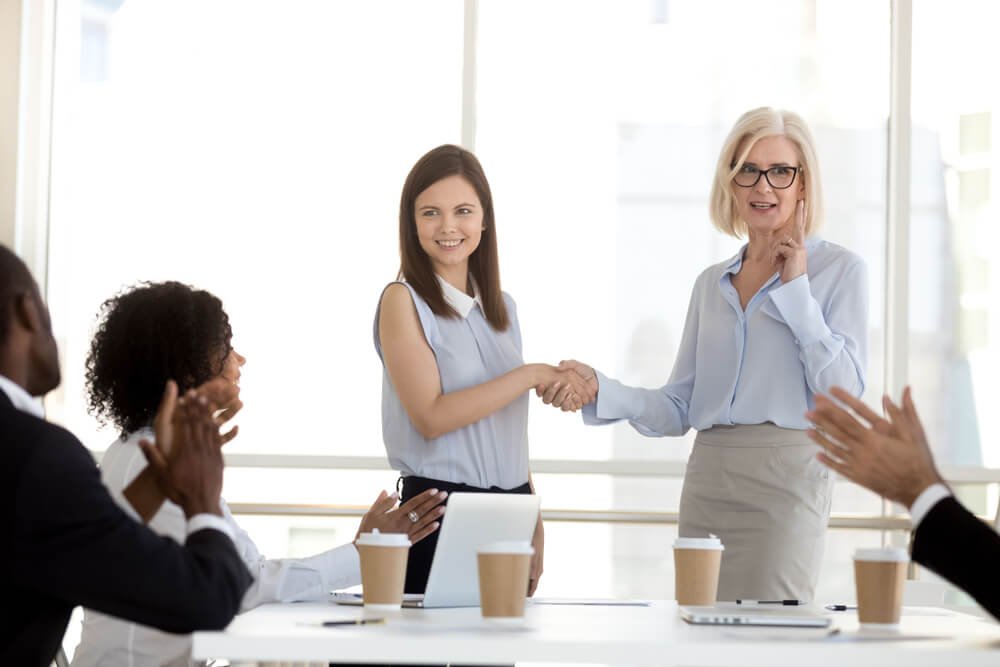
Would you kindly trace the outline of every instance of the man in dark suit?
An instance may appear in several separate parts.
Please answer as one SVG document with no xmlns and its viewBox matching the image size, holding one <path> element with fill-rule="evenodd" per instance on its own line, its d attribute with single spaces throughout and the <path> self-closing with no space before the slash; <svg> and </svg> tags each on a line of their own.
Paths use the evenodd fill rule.
<svg viewBox="0 0 1000 667">
<path fill-rule="evenodd" d="M 902 406 L 898 406 L 885 396 L 882 404 L 889 419 L 882 418 L 850 394 L 839 388 L 831 389 L 832 396 L 853 410 L 853 414 L 825 396 L 817 396 L 814 410 L 806 414 L 816 427 L 808 435 L 826 451 L 818 455 L 819 460 L 845 477 L 885 497 L 908 507 L 915 530 L 912 553 L 913 560 L 934 571 L 968 593 L 989 613 L 1000 620 L 1000 577 L 996 574 L 1000 559 L 1000 535 L 962 506 L 954 497 L 937 470 L 908 386 L 904 391 Z"/>
<path fill-rule="evenodd" d="M 157 419 L 157 444 L 145 447 L 157 480 L 164 492 L 181 505 L 188 519 L 188 535 L 185 546 L 156 535 L 123 513 L 107 493 L 91 456 L 74 435 L 43 420 L 37 399 L 58 386 L 60 378 L 56 346 L 47 310 L 25 264 L 0 244 L 0 455 L 4 456 L 0 471 L 0 569 L 6 582 L 0 600 L 0 665 L 49 665 L 56 654 L 73 607 L 79 604 L 171 632 L 224 628 L 236 613 L 252 578 L 235 550 L 219 508 L 222 468 L 218 429 L 212 418 L 213 405 L 196 394 L 176 402 L 176 388 L 169 388 Z"/>
</svg>

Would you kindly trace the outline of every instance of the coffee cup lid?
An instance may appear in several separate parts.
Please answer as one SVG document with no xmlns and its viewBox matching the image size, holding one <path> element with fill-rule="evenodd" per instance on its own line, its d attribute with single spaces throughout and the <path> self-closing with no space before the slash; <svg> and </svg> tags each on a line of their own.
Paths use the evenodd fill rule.
<svg viewBox="0 0 1000 667">
<path fill-rule="evenodd" d="M 904 562 L 909 561 L 909 557 L 906 551 L 901 548 L 862 548 L 856 550 L 854 554 L 854 560 L 867 561 L 896 562 Z"/>
<path fill-rule="evenodd" d="M 497 541 L 480 545 L 477 549 L 477 553 L 486 554 L 503 554 L 534 555 L 534 549 L 528 541 L 514 541 Z"/>
<path fill-rule="evenodd" d="M 711 534 L 706 538 L 677 537 L 673 545 L 673 549 L 693 549 L 716 550 L 724 550 L 721 540 L 716 536 Z"/>
<path fill-rule="evenodd" d="M 361 533 L 355 543 L 363 546 L 377 546 L 408 547 L 411 545 L 407 535 L 403 533 L 382 533 L 377 529 L 373 529 L 373 532 Z"/>
</svg>

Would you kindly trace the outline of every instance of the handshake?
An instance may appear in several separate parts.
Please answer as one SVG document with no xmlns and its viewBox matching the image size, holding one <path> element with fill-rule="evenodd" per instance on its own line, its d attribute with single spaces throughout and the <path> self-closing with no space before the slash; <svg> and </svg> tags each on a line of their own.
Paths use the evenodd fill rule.
<svg viewBox="0 0 1000 667">
<path fill-rule="evenodd" d="M 536 372 L 536 380 L 533 384 L 537 396 L 541 397 L 544 403 L 560 409 L 565 412 L 575 412 L 595 399 L 598 392 L 598 382 L 595 371 L 590 366 L 574 360 L 560 361 L 558 366 L 543 364 L 533 364 Z"/>
</svg>

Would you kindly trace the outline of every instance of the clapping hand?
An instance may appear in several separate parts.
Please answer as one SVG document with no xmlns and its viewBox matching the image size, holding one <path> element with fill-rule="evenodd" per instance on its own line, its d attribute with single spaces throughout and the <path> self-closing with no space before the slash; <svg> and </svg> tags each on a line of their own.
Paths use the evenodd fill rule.
<svg viewBox="0 0 1000 667">
<path fill-rule="evenodd" d="M 122 493 L 143 520 L 148 521 L 155 515 L 166 497 L 180 505 L 181 497 L 171 479 L 171 466 L 178 465 L 173 459 L 179 455 L 175 451 L 180 427 L 183 422 L 192 418 L 192 414 L 206 412 L 216 437 L 210 438 L 217 448 L 233 439 L 239 430 L 235 426 L 225 433 L 219 434 L 220 426 L 232 419 L 243 406 L 239 398 L 239 387 L 221 378 L 216 378 L 178 398 L 178 389 L 173 381 L 168 381 L 154 422 L 155 444 L 143 438 L 139 444 L 149 464 Z M 189 413 L 183 406 L 193 401 L 200 405 Z"/>
<path fill-rule="evenodd" d="M 595 399 L 598 391 L 598 383 L 595 371 L 590 366 L 574 360 L 566 360 L 560 362 L 554 377 L 551 381 L 536 386 L 536 394 L 543 399 L 543 403 L 552 405 L 564 411 L 575 412 Z"/>
<path fill-rule="evenodd" d="M 169 456 L 173 443 L 174 428 L 173 423 L 177 405 L 200 397 L 213 413 L 213 419 L 217 429 L 232 419 L 242 408 L 243 404 L 239 397 L 240 387 L 221 377 L 216 377 L 189 391 L 183 397 L 179 397 L 176 383 L 168 380 L 161 402 L 154 420 L 154 428 L 156 440 L 156 448 L 165 456 Z M 238 425 L 220 435 L 220 444 L 227 444 L 238 434 Z"/>
<path fill-rule="evenodd" d="M 889 419 L 881 417 L 852 395 L 840 388 L 833 387 L 830 394 L 849 407 L 853 414 L 826 396 L 816 395 L 815 409 L 805 414 L 816 427 L 807 431 L 808 436 L 825 450 L 816 457 L 823 463 L 843 476 L 889 499 L 910 507 L 924 489 L 943 480 L 937 470 L 909 388 L 905 388 L 901 408 L 886 396 L 882 402 Z"/>
<path fill-rule="evenodd" d="M 239 429 L 238 425 L 235 425 L 227 431 L 222 434 L 221 427 L 234 418 L 239 411 L 243 408 L 243 403 L 239 397 L 237 386 L 237 396 L 227 403 L 213 402 L 217 405 L 222 405 L 221 409 L 217 410 L 214 415 L 215 422 L 220 429 L 221 444 L 225 445 L 236 437 Z M 200 391 L 207 386 L 204 384 L 199 390 Z"/>
<path fill-rule="evenodd" d="M 148 463 L 148 467 L 164 495 L 182 507 L 188 518 L 201 513 L 220 514 L 220 501 L 224 463 L 221 452 L 222 439 L 214 416 L 215 406 L 203 395 L 192 390 L 178 400 L 176 384 L 171 381 L 167 385 L 155 422 L 157 436 L 156 444 L 144 439 L 139 443 Z"/>
</svg>

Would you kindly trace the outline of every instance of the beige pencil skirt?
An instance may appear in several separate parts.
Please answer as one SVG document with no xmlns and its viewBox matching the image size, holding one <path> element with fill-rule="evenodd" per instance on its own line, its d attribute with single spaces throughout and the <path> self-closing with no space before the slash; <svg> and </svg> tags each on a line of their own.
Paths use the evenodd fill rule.
<svg viewBox="0 0 1000 667">
<path fill-rule="evenodd" d="M 724 545 L 718 591 L 718 600 L 774 600 L 787 599 L 812 601 L 822 560 L 832 494 L 832 477 L 828 469 L 814 458 L 818 449 L 802 431 L 763 424 L 758 425 L 718 426 L 698 433 L 687 467 L 679 508 L 679 535 L 683 537 L 704 537 L 711 533 L 719 537 Z"/>
</svg>

